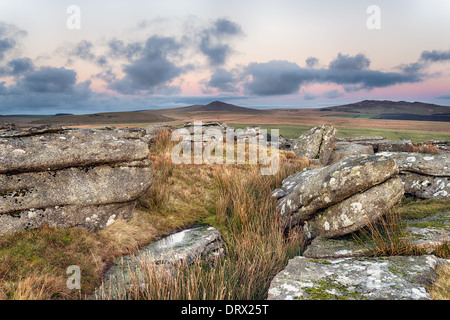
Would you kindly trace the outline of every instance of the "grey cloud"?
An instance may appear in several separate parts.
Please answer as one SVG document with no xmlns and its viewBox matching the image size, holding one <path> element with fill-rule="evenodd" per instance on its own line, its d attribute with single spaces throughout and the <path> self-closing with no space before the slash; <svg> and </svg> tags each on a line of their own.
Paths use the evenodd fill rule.
<svg viewBox="0 0 450 320">
<path fill-rule="evenodd" d="M 201 34 L 199 47 L 201 52 L 206 55 L 211 65 L 216 66 L 223 65 L 226 61 L 228 57 L 233 51 L 230 45 L 225 42 L 228 38 L 242 34 L 241 26 L 227 19 L 219 19 L 214 22 L 213 26 L 204 30 Z"/>
<path fill-rule="evenodd" d="M 406 73 L 417 73 L 423 70 L 426 66 L 426 64 L 422 62 L 416 62 L 408 64 L 402 64 L 396 68 Z"/>
<path fill-rule="evenodd" d="M 304 95 L 304 99 L 307 100 L 313 100 L 319 97 L 320 96 L 310 93 L 306 92 Z"/>
<path fill-rule="evenodd" d="M 450 99 L 450 93 L 446 94 L 444 94 L 437 97 L 435 98 L 440 99 Z"/>
<path fill-rule="evenodd" d="M 109 51 L 109 56 L 113 58 L 119 58 L 124 57 L 130 60 L 138 56 L 142 51 L 144 47 L 141 43 L 137 42 L 126 44 L 122 40 L 114 39 L 108 43 Z"/>
<path fill-rule="evenodd" d="M 326 92 L 322 95 L 325 97 L 329 99 L 334 99 L 343 95 L 339 90 L 333 90 Z"/>
<path fill-rule="evenodd" d="M 110 88 L 124 94 L 133 94 L 139 91 L 143 91 L 152 92 L 159 87 L 167 85 L 172 80 L 184 72 L 184 68 L 177 65 L 168 59 L 172 55 L 177 55 L 180 45 L 174 39 L 166 37 L 153 36 L 147 39 L 145 46 L 141 51 L 140 58 L 125 66 L 123 70 L 126 75 L 123 79 L 117 81 L 111 84 Z"/>
<path fill-rule="evenodd" d="M 34 70 L 34 65 L 31 59 L 27 58 L 17 58 L 19 59 L 15 59 L 8 62 L 8 68 L 9 66 L 8 74 L 15 76 L 23 74 Z"/>
<path fill-rule="evenodd" d="M 252 78 L 246 85 L 247 90 L 254 94 L 262 96 L 293 94 L 297 92 L 302 84 L 309 83 L 334 83 L 347 87 L 346 91 L 351 90 L 355 91 L 359 89 L 370 89 L 378 87 L 386 87 L 402 83 L 410 83 L 422 81 L 422 75 L 418 74 L 413 74 L 390 72 L 385 72 L 367 69 L 362 69 L 369 64 L 366 59 L 362 59 L 360 55 L 356 56 L 356 60 L 351 57 L 341 55 L 329 65 L 333 68 L 326 69 L 319 69 L 301 68 L 297 64 L 286 61 L 272 61 L 265 63 L 250 63 L 245 72 Z"/>
<path fill-rule="evenodd" d="M 448 51 L 443 51 L 433 50 L 431 51 L 423 51 L 421 54 L 420 59 L 424 61 L 433 62 L 437 62 L 450 61 L 450 50 Z"/>
<path fill-rule="evenodd" d="M 368 68 L 370 65 L 370 61 L 366 56 L 362 54 L 358 54 L 355 56 L 343 55 L 339 53 L 337 58 L 330 63 L 329 68 L 329 69 L 342 70 L 360 70 Z"/>
<path fill-rule="evenodd" d="M 38 92 L 42 93 L 46 92 L 53 93 L 70 92 L 75 84 L 77 75 L 75 71 L 67 69 L 63 67 L 60 68 L 44 67 L 36 71 L 32 72 L 25 75 L 23 79 L 20 81 L 20 85 L 25 89 L 32 92 Z"/>
<path fill-rule="evenodd" d="M 92 95 L 90 88 L 90 81 L 86 81 L 81 83 L 76 83 L 76 71 L 63 68 L 42 67 L 40 69 L 26 73 L 16 84 L 6 87 L 4 82 L 0 84 L 0 114 L 5 113 L 9 114 L 29 112 L 30 113 L 41 113 L 40 110 L 54 110 L 57 112 L 67 112 L 83 106 L 89 99 Z"/>
<path fill-rule="evenodd" d="M 76 57 L 83 60 L 92 62 L 100 66 L 104 66 L 107 65 L 108 61 L 106 56 L 104 55 L 98 57 L 94 54 L 92 50 L 93 50 L 94 46 L 92 42 L 85 40 L 83 40 L 78 43 L 70 50 L 69 55 L 71 57 Z M 73 63 L 72 59 L 69 58 L 68 62 L 69 64 Z"/>
<path fill-rule="evenodd" d="M 306 59 L 306 64 L 308 68 L 314 68 L 318 63 L 318 59 L 314 57 L 310 57 Z"/>
<path fill-rule="evenodd" d="M 12 24 L 8 24 L 0 21 L 0 61 L 4 59 L 6 53 L 11 50 L 15 47 L 17 43 L 17 39 L 21 38 L 27 34 L 25 31 L 21 30 Z"/>
<path fill-rule="evenodd" d="M 93 44 L 90 42 L 86 40 L 81 40 L 75 47 L 70 54 L 76 56 L 84 60 L 94 60 L 95 56 L 92 52 Z"/>
<path fill-rule="evenodd" d="M 225 92 L 233 92 L 237 91 L 236 82 L 237 82 L 235 77 L 233 73 L 221 68 L 215 70 L 210 79 L 207 83 L 206 85 L 209 87 L 216 88 L 220 91 Z"/>
<path fill-rule="evenodd" d="M 15 46 L 15 41 L 11 39 L 7 38 L 8 39 L 0 39 L 0 60 L 3 60 L 6 52 L 11 49 Z"/>
</svg>

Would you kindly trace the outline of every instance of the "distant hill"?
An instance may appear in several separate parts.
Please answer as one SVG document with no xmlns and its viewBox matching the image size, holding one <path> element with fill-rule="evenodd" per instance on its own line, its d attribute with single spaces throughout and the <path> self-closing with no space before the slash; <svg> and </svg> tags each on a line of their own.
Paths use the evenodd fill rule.
<svg viewBox="0 0 450 320">
<path fill-rule="evenodd" d="M 112 124 L 135 123 L 146 123 L 169 122 L 174 120 L 169 117 L 153 113 L 150 111 L 135 111 L 133 112 L 115 112 L 101 113 L 82 115 L 60 115 L 33 121 L 30 123 L 37 124 L 64 124 L 68 125 L 89 124 Z"/>
<path fill-rule="evenodd" d="M 206 112 L 227 113 L 234 113 L 257 114 L 261 114 L 266 113 L 262 110 L 254 109 L 252 108 L 242 107 L 231 104 L 226 103 L 219 101 L 214 101 L 206 105 L 194 105 L 185 107 L 169 109 L 159 110 L 158 114 L 159 113 L 169 114 L 180 113 L 189 113 L 193 112 L 200 113 Z"/>
<path fill-rule="evenodd" d="M 366 100 L 360 102 L 339 106 L 323 108 L 319 111 L 326 112 L 347 113 L 343 114 L 327 115 L 328 117 L 333 116 L 337 116 L 353 118 L 364 118 L 379 119 L 402 120 L 429 121 L 437 121 L 450 122 L 450 106 L 443 106 L 419 102 L 389 101 Z"/>
</svg>

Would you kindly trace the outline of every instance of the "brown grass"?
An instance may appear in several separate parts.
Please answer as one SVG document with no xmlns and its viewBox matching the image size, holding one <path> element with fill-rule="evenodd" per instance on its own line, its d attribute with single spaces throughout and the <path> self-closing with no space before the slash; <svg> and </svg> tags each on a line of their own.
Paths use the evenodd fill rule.
<svg viewBox="0 0 450 320">
<path fill-rule="evenodd" d="M 358 233 L 353 236 L 367 248 L 367 254 L 370 256 L 386 256 L 409 255 L 419 255 L 424 253 L 423 251 L 415 246 L 412 240 L 405 232 L 405 228 L 397 211 L 394 209 L 376 222 L 368 221 L 367 225 Z"/>
<path fill-rule="evenodd" d="M 430 154 L 439 154 L 440 152 L 438 147 L 434 145 L 427 143 L 423 143 L 415 145 L 414 145 L 409 148 L 408 147 L 408 152 L 412 152 Z"/>
<path fill-rule="evenodd" d="M 271 192 L 278 186 L 285 177 L 304 168 L 305 162 L 297 161 L 292 162 L 282 157 L 281 169 L 275 176 L 261 176 L 258 165 L 196 166 L 197 170 L 209 172 L 215 191 L 214 214 L 206 220 L 221 231 L 227 250 L 227 258 L 216 261 L 212 268 L 206 267 L 202 261 L 197 261 L 191 266 L 182 265 L 176 266 L 174 278 L 163 274 L 153 265 L 143 261 L 138 261 L 144 271 L 145 286 L 141 287 L 140 278 L 135 274 L 133 289 L 116 288 L 125 297 L 135 299 L 235 299 L 239 300 L 264 299 L 272 278 L 285 266 L 289 258 L 299 254 L 303 250 L 304 242 L 302 234 L 296 229 L 286 234 L 275 210 L 275 200 L 270 197 Z M 107 299 L 112 297 L 105 293 L 102 298 Z"/>
</svg>

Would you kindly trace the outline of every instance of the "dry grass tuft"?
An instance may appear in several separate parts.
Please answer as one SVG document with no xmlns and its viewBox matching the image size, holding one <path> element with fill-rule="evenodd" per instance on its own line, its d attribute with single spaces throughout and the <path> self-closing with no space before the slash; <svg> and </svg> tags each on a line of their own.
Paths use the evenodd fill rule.
<svg viewBox="0 0 450 320">
<path fill-rule="evenodd" d="M 450 265 L 445 265 L 439 266 L 436 272 L 437 274 L 437 278 L 433 285 L 431 289 L 431 296 L 433 300 L 450 300 Z"/>
<path fill-rule="evenodd" d="M 408 147 L 408 152 L 412 152 L 430 154 L 439 154 L 440 152 L 438 146 L 433 145 L 428 143 L 419 143 L 421 144 L 414 145 L 409 148 Z"/>
</svg>

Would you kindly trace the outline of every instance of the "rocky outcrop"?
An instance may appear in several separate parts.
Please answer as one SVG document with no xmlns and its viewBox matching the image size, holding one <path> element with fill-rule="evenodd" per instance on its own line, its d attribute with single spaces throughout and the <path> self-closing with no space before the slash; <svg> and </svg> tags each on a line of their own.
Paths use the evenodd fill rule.
<svg viewBox="0 0 450 320">
<path fill-rule="evenodd" d="M 145 285 L 145 268 L 158 268 L 158 272 L 166 272 L 170 273 L 174 265 L 181 264 L 187 266 L 199 259 L 211 262 L 225 254 L 224 243 L 218 230 L 212 227 L 204 226 L 178 232 L 141 249 L 138 254 L 126 256 L 116 260 L 114 266 L 109 269 L 103 282 L 102 287 L 96 290 L 95 298 L 100 299 L 115 299 L 126 296 L 128 289 L 132 286 L 138 284 Z"/>
<path fill-rule="evenodd" d="M 153 181 L 148 145 L 140 139 L 121 137 L 107 130 L 69 130 L 58 127 L 42 127 L 29 130 L 2 130 L 0 140 L 0 235 L 47 225 L 67 228 L 72 227 L 82 227 L 94 232 L 111 224 L 118 218 L 130 219 L 137 198 L 150 187 Z"/>
<path fill-rule="evenodd" d="M 400 171 L 400 176 L 403 182 L 406 194 L 414 195 L 414 196 L 427 199 L 431 198 L 436 199 L 450 199 L 450 158 L 449 154 L 430 155 L 418 153 L 392 152 L 379 153 L 386 157 L 393 159 L 396 163 Z"/>
<path fill-rule="evenodd" d="M 332 153 L 329 160 L 328 164 L 332 164 L 342 159 L 354 156 L 365 154 L 374 154 L 373 147 L 371 146 L 367 146 L 355 143 L 343 142 L 336 142 L 335 147 L 337 148 Z"/>
<path fill-rule="evenodd" d="M 286 268 L 275 276 L 269 288 L 268 295 L 268 300 L 399 300 L 425 300 L 432 299 L 426 289 L 436 280 L 436 269 L 443 265 L 448 265 L 450 261 L 431 256 L 397 256 L 374 258 L 367 257 L 330 259 L 312 259 L 299 256 L 290 260 Z"/>
<path fill-rule="evenodd" d="M 316 236 L 333 237 L 351 233 L 366 225 L 370 221 L 376 221 L 379 217 L 392 209 L 401 199 L 404 192 L 401 180 L 397 177 L 398 171 L 395 161 L 384 156 L 372 155 L 362 155 L 341 160 L 335 164 L 322 168 L 301 172 L 291 176 L 283 181 L 281 189 L 275 190 L 272 196 L 277 198 L 277 211 L 280 215 L 283 222 L 288 226 L 303 225 L 310 239 Z"/>
<path fill-rule="evenodd" d="M 173 126 L 162 124 L 160 125 L 150 125 L 146 127 L 132 128 L 118 128 L 110 126 L 103 127 L 96 130 L 91 128 L 91 131 L 96 131 L 100 130 L 108 132 L 108 134 L 113 136 L 118 139 L 138 139 L 143 141 L 149 145 L 149 147 L 155 142 L 156 138 L 162 134 L 166 131 L 170 134 L 178 128 Z"/>
<path fill-rule="evenodd" d="M 302 157 L 306 157 L 311 160 L 317 161 L 321 165 L 325 165 L 327 164 L 333 150 L 335 141 L 336 140 L 337 130 L 330 125 L 323 125 L 321 126 L 312 128 L 307 132 L 298 138 L 293 145 L 292 150 L 297 156 Z"/>
</svg>

